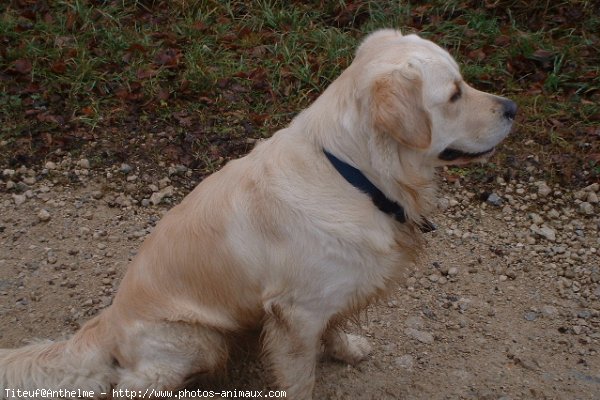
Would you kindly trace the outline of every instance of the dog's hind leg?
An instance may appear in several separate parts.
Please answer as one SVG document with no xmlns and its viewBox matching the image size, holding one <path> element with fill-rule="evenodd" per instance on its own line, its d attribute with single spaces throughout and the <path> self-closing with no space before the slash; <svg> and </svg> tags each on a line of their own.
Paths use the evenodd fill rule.
<svg viewBox="0 0 600 400">
<path fill-rule="evenodd" d="M 266 319 L 263 329 L 263 348 L 279 387 L 286 391 L 287 397 L 297 400 L 304 400 L 311 399 L 315 380 L 314 373 L 320 346 L 320 339 L 326 324 L 319 315 L 301 309 L 297 307 L 280 304 L 273 302 L 266 309 Z"/>
<path fill-rule="evenodd" d="M 119 347 L 119 381 L 115 388 L 116 392 L 128 390 L 148 398 L 150 393 L 158 394 L 181 389 L 190 377 L 201 375 L 211 376 L 226 366 L 227 357 L 227 348 L 225 339 L 221 333 L 209 328 L 177 322 L 165 322 L 153 324 L 144 323 L 141 329 L 131 329 L 132 335 L 128 335 L 126 340 Z"/>
</svg>

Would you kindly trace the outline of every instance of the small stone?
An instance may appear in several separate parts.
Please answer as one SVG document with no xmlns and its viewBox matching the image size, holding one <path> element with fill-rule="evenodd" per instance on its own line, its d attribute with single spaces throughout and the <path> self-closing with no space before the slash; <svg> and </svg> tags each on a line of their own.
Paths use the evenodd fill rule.
<svg viewBox="0 0 600 400">
<path fill-rule="evenodd" d="M 558 311 L 556 308 L 556 307 L 549 305 L 545 305 L 541 307 L 541 312 L 543 316 L 549 318 L 553 318 L 557 316 L 558 315 Z"/>
<path fill-rule="evenodd" d="M 45 209 L 41 209 L 37 216 L 38 216 L 38 219 L 42 222 L 46 222 L 50 220 L 51 216 L 49 212 Z"/>
<path fill-rule="evenodd" d="M 14 202 L 16 206 L 18 206 L 24 203 L 26 200 L 27 199 L 25 195 L 21 195 L 13 194 L 12 197 Z"/>
<path fill-rule="evenodd" d="M 579 211 L 581 214 L 588 215 L 592 215 L 594 214 L 594 210 L 593 205 L 588 202 L 583 202 L 579 204 Z"/>
<path fill-rule="evenodd" d="M 426 344 L 430 344 L 434 342 L 434 337 L 431 333 L 411 328 L 407 328 L 404 332 L 406 335 L 422 343 Z"/>
<path fill-rule="evenodd" d="M 35 184 L 36 182 L 36 181 L 35 177 L 26 177 L 21 181 L 27 185 L 29 185 L 30 186 Z"/>
<path fill-rule="evenodd" d="M 182 175 L 186 173 L 188 169 L 185 166 L 181 165 L 177 165 L 175 166 L 170 166 L 168 169 L 168 175 Z"/>
<path fill-rule="evenodd" d="M 551 209 L 547 214 L 548 218 L 553 219 L 558 219 L 560 217 L 560 213 L 555 209 Z"/>
<path fill-rule="evenodd" d="M 541 225 L 545 222 L 544 221 L 539 214 L 535 213 L 531 213 L 530 215 L 530 219 L 531 217 L 533 223 L 537 225 Z"/>
<path fill-rule="evenodd" d="M 90 167 L 90 163 L 88 159 L 84 158 L 82 158 L 77 162 L 77 166 L 84 169 L 89 169 Z"/>
<path fill-rule="evenodd" d="M 99 200 L 104 196 L 104 195 L 103 191 L 99 190 L 96 190 L 91 193 L 91 194 L 94 199 Z"/>
<path fill-rule="evenodd" d="M 122 172 L 124 174 L 129 174 L 133 169 L 129 164 L 123 163 L 122 163 L 120 167 L 120 172 Z"/>
<path fill-rule="evenodd" d="M 584 191 L 591 192 L 599 192 L 600 190 L 600 183 L 598 183 L 596 182 L 584 188 Z"/>
<path fill-rule="evenodd" d="M 159 188 L 162 189 L 168 186 L 171 181 L 168 177 L 162 178 L 164 179 L 159 180 L 158 185 L 159 183 Z"/>
<path fill-rule="evenodd" d="M 586 191 L 580 190 L 578 191 L 573 192 L 573 198 L 577 200 L 583 200 L 587 195 Z"/>
<path fill-rule="evenodd" d="M 44 168 L 50 170 L 54 170 L 58 167 L 57 166 L 54 162 L 50 161 L 49 161 L 45 163 Z"/>
<path fill-rule="evenodd" d="M 545 197 L 549 195 L 552 191 L 550 187 L 544 182 L 540 182 L 538 185 L 538 195 L 542 197 Z"/>
<path fill-rule="evenodd" d="M 394 361 L 394 363 L 397 367 L 407 369 L 412 369 L 414 365 L 414 360 L 412 356 L 407 354 L 408 355 L 403 355 L 399 357 L 397 357 Z"/>
<path fill-rule="evenodd" d="M 528 321 L 534 321 L 536 320 L 538 316 L 537 312 L 533 311 L 526 311 L 524 315 L 524 319 Z"/>
<path fill-rule="evenodd" d="M 458 273 L 458 268 L 454 267 L 452 267 L 448 269 L 448 275 L 452 277 L 457 275 Z"/>
<path fill-rule="evenodd" d="M 172 197 L 174 193 L 174 189 L 172 186 L 168 186 L 158 192 L 153 193 L 150 198 L 150 202 L 154 205 L 158 205 L 164 198 L 168 197 Z"/>
<path fill-rule="evenodd" d="M 405 321 L 405 326 L 408 328 L 416 329 L 420 329 L 424 327 L 424 323 L 423 319 L 417 316 L 410 316 L 412 317 L 408 317 Z"/>
<path fill-rule="evenodd" d="M 545 225 L 544 225 L 536 230 L 534 232 L 548 240 L 552 242 L 556 241 L 556 232 L 551 228 Z"/>
<path fill-rule="evenodd" d="M 589 192 L 587 198 L 587 202 L 592 203 L 590 204 L 595 204 L 599 203 L 599 199 L 597 194 L 594 192 Z"/>
<path fill-rule="evenodd" d="M 487 203 L 498 207 L 502 205 L 503 201 L 497 194 L 493 193 L 491 193 L 486 200 Z"/>
<path fill-rule="evenodd" d="M 444 197 L 438 201 L 438 208 L 440 211 L 444 211 L 448 209 L 450 206 L 449 199 L 448 199 Z"/>
<path fill-rule="evenodd" d="M 577 313 L 578 317 L 584 319 L 589 319 L 592 315 L 592 313 L 588 310 L 582 310 Z"/>
</svg>

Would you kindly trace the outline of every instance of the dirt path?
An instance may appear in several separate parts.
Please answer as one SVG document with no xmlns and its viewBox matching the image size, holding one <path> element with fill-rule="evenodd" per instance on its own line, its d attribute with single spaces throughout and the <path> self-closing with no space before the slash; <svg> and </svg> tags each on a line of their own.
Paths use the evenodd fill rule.
<svg viewBox="0 0 600 400">
<path fill-rule="evenodd" d="M 357 367 L 326 361 L 319 363 L 315 399 L 600 399 L 600 250 L 598 185 L 574 192 L 547 187 L 543 182 L 498 182 L 494 185 L 496 198 L 492 195 L 487 203 L 480 200 L 481 188 L 443 184 L 441 210 L 435 219 L 439 231 L 428 235 L 429 251 L 421 266 L 388 302 L 368 309 L 359 325 L 348 328 L 367 336 L 374 347 L 374 354 Z M 129 260 L 160 216 L 189 189 L 170 186 L 168 173 L 148 174 L 119 165 L 110 170 L 91 171 L 85 161 L 66 163 L 2 172 L 0 187 L 0 347 L 17 347 L 34 338 L 57 338 L 73 333 L 80 324 L 109 304 Z M 266 388 L 268 379 L 258 361 L 250 360 L 234 364 L 224 388 L 258 390 Z M 172 176 L 185 180 L 185 169 L 171 169 Z"/>
</svg>

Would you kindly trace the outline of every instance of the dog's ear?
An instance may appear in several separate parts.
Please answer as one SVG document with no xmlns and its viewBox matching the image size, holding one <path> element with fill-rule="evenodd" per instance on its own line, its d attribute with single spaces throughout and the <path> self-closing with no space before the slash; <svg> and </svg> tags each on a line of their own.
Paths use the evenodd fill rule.
<svg viewBox="0 0 600 400">
<path fill-rule="evenodd" d="M 412 73 L 401 70 L 395 70 L 377 79 L 372 87 L 371 114 L 375 131 L 390 135 L 403 145 L 417 149 L 427 149 L 431 143 L 431 120 L 429 112 L 424 108 L 422 88 L 422 81 L 420 74 Z"/>
</svg>

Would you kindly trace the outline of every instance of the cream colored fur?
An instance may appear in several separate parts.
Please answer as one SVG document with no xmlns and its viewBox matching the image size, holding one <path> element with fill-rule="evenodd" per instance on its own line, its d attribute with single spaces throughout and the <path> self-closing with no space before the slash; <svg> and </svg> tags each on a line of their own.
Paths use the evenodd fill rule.
<svg viewBox="0 0 600 400">
<path fill-rule="evenodd" d="M 88 390 L 119 388 L 132 390 L 177 389 L 192 374 L 209 374 L 224 367 L 228 356 L 227 340 L 232 333 L 262 328 L 264 352 L 278 385 L 292 399 L 311 399 L 315 366 L 322 344 L 328 354 L 350 364 L 361 361 L 371 350 L 366 339 L 342 332 L 343 321 L 383 295 L 408 274 L 410 266 L 424 249 L 418 224 L 433 211 L 435 200 L 435 167 L 445 164 L 437 155 L 449 146 L 473 153 L 491 149 L 508 134 L 512 121 L 502 116 L 502 98 L 476 91 L 463 82 L 457 65 L 445 50 L 414 35 L 404 36 L 390 29 L 373 33 L 362 43 L 351 66 L 308 108 L 287 127 L 260 144 L 248 155 L 227 164 L 223 169 L 207 178 L 161 220 L 129 267 L 112 305 L 66 342 L 36 344 L 21 349 L 0 351 L 0 399 L 6 388 L 76 388 Z M 385 194 L 405 207 L 408 221 L 402 224 L 376 208 L 370 198 L 345 181 L 324 156 L 323 148 L 362 171 Z M 448 101 L 459 87 L 460 100 Z"/>
</svg>

